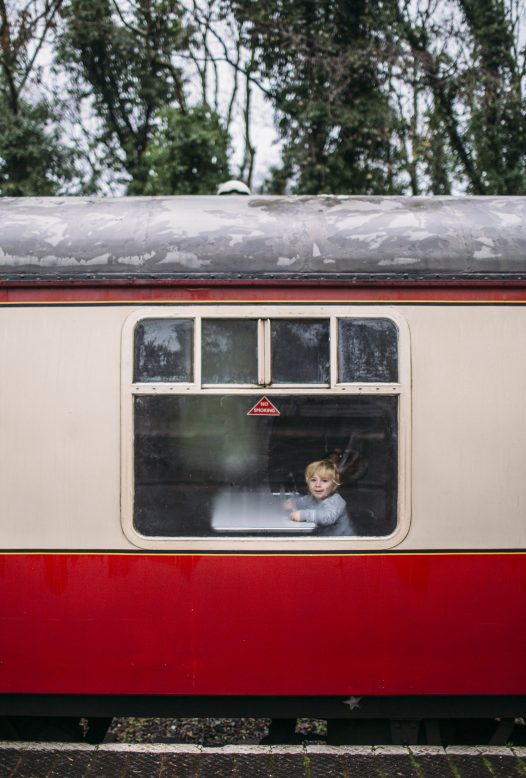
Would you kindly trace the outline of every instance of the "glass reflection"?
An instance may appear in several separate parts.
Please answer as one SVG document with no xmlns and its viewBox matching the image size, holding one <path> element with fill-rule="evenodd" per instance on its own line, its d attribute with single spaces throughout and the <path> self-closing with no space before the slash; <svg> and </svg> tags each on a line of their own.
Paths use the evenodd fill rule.
<svg viewBox="0 0 526 778">
<path fill-rule="evenodd" d="M 257 321 L 248 319 L 230 320 L 219 320 L 207 319 L 202 321 L 202 384 L 257 384 Z"/>
<path fill-rule="evenodd" d="M 303 533 L 315 537 L 319 529 L 311 526 L 291 526 L 282 507 L 288 496 L 308 494 L 304 473 L 307 463 L 327 457 L 338 464 L 342 483 L 338 491 L 346 503 L 355 534 L 378 536 L 390 534 L 396 525 L 398 397 L 272 395 L 272 401 L 279 411 L 279 416 L 247 416 L 259 397 L 234 395 L 184 395 L 135 397 L 135 494 L 134 523 L 138 532 L 146 536 L 179 537 L 185 536 L 272 535 Z"/>
<path fill-rule="evenodd" d="M 339 319 L 338 355 L 339 375 L 339 382 L 348 383 L 373 382 L 389 383 L 398 381 L 398 372 L 397 363 L 398 359 L 397 328 L 393 321 L 386 319 Z"/>
<path fill-rule="evenodd" d="M 271 320 L 272 364 L 272 384 L 328 384 L 330 379 L 329 356 L 329 320 Z"/>
<path fill-rule="evenodd" d="M 193 378 L 193 339 L 194 327 L 193 320 L 177 319 L 168 319 L 145 319 L 138 323 L 135 330 L 134 367 L 134 382 L 191 382 Z"/>
</svg>

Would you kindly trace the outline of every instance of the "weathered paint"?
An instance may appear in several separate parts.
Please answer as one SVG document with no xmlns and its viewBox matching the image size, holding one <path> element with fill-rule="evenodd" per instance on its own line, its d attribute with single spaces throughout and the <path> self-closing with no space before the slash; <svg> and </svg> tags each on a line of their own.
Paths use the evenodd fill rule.
<svg viewBox="0 0 526 778">
<path fill-rule="evenodd" d="M 296 278 L 303 274 L 313 278 L 375 277 L 379 278 L 461 276 L 476 278 L 489 275 L 505 276 L 526 274 L 526 197 L 471 198 L 467 197 L 403 198 L 323 196 L 317 197 L 232 197 L 105 198 L 1 198 L 0 203 L 0 280 L 47 279 L 190 278 Z"/>
</svg>

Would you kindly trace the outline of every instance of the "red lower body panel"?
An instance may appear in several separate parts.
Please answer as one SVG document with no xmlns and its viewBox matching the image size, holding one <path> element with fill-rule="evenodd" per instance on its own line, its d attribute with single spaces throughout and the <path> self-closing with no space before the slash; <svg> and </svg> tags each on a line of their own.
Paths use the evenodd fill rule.
<svg viewBox="0 0 526 778">
<path fill-rule="evenodd" d="M 240 695 L 461 695 L 526 694 L 526 553 L 372 554 L 340 556 L 199 556 L 81 553 L 1 554 L 0 559 L 0 693 Z"/>
</svg>

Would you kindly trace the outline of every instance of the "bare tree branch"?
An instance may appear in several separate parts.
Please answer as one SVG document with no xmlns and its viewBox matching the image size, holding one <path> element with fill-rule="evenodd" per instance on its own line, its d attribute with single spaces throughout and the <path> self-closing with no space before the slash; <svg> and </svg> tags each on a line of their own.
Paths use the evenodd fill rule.
<svg viewBox="0 0 526 778">
<path fill-rule="evenodd" d="M 187 106 L 180 72 L 176 66 L 170 61 L 160 56 L 157 50 L 151 46 L 151 38 L 150 29 L 148 25 L 143 29 L 137 25 L 133 25 L 126 19 L 119 6 L 117 0 L 112 0 L 112 3 L 123 25 L 136 36 L 143 39 L 146 44 L 146 48 L 150 61 L 160 68 L 169 72 L 172 78 L 177 100 L 182 113 L 187 113 Z"/>
<path fill-rule="evenodd" d="M 417 31 L 406 15 L 400 10 L 399 6 L 395 3 L 395 14 L 413 53 L 421 68 L 425 82 L 431 90 L 436 103 L 440 110 L 451 146 L 457 155 L 476 194 L 485 194 L 486 188 L 463 139 L 460 133 L 451 90 L 447 88 L 441 75 L 438 63 L 429 48 L 425 33 L 422 29 Z M 404 7 L 408 8 L 408 0 L 405 0 Z"/>
</svg>

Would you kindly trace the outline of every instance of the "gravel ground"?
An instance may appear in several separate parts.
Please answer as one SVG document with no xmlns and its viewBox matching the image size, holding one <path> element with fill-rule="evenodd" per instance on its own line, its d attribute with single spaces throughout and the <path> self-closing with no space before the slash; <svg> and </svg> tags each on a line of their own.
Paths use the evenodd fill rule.
<svg viewBox="0 0 526 778">
<path fill-rule="evenodd" d="M 188 743 L 206 746 L 217 746 L 241 744 L 257 744 L 267 735 L 271 719 L 241 718 L 230 719 L 222 718 L 193 718 L 189 719 L 173 718 L 115 718 L 106 740 L 125 743 L 148 743 L 159 742 Z M 326 722 L 322 720 L 298 719 L 296 729 L 298 743 L 304 740 L 324 742 L 326 733 Z"/>
<path fill-rule="evenodd" d="M 268 736 L 271 719 L 253 718 L 114 718 L 105 742 L 136 743 L 183 743 L 207 746 L 218 746 L 244 744 L 258 744 Z M 487 743 L 493 733 L 496 722 L 482 720 L 475 725 L 473 721 L 457 722 L 459 729 L 454 731 L 448 731 L 449 744 L 462 744 Z M 326 720 L 298 719 L 296 723 L 296 735 L 293 741 L 288 737 L 284 740 L 274 740 L 273 742 L 295 742 L 301 745 L 303 741 L 325 743 L 327 734 L 327 724 Z M 517 718 L 508 744 L 521 746 L 526 745 L 526 720 Z"/>
</svg>

